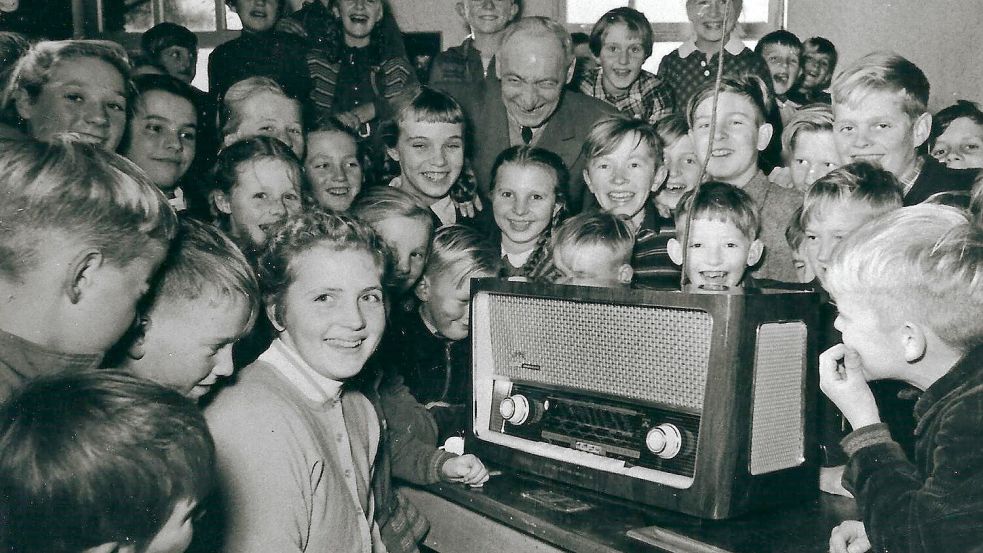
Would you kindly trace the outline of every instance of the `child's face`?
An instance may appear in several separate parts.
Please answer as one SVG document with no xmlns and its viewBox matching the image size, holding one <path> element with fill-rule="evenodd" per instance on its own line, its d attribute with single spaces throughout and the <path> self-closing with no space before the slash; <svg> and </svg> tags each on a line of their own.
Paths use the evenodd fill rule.
<svg viewBox="0 0 983 553">
<path fill-rule="evenodd" d="M 584 171 L 584 179 L 603 210 L 610 213 L 632 217 L 642 211 L 653 188 L 659 185 L 665 177 L 666 169 L 657 167 L 654 154 L 648 144 L 641 142 L 638 136 L 630 135 L 622 138 L 618 144 L 612 151 L 589 160 Z"/>
<path fill-rule="evenodd" d="M 602 69 L 602 83 L 606 91 L 610 94 L 620 94 L 627 93 L 628 89 L 638 78 L 643 64 L 647 57 L 644 45 L 638 33 L 630 31 L 627 25 L 622 23 L 618 23 L 609 27 L 603 36 L 601 51 L 597 61 Z"/>
<path fill-rule="evenodd" d="M 170 516 L 158 532 L 144 550 L 144 553 L 182 553 L 187 550 L 191 542 L 194 530 L 193 525 L 195 510 L 198 502 L 188 499 L 182 499 L 177 502 Z"/>
<path fill-rule="evenodd" d="M 267 31 L 273 28 L 279 18 L 280 2 L 285 0 L 235 0 L 233 11 L 235 11 L 241 20 L 243 28 L 253 32 L 260 32 Z"/>
<path fill-rule="evenodd" d="M 774 43 L 762 47 L 762 54 L 771 75 L 775 94 L 781 96 L 785 95 L 797 81 L 800 74 L 800 50 L 786 45 Z"/>
<path fill-rule="evenodd" d="M 714 43 L 727 40 L 736 25 L 742 6 L 742 0 L 687 0 L 686 5 L 687 15 L 693 26 L 698 39 L 703 42 Z M 724 17 L 725 10 L 729 10 L 729 15 L 725 21 Z"/>
<path fill-rule="evenodd" d="M 417 286 L 417 295 L 421 302 L 421 313 L 425 319 L 433 325 L 441 336 L 453 341 L 465 339 L 469 335 L 470 295 L 470 278 L 491 276 L 483 274 L 469 274 L 459 284 L 460 266 L 457 271 L 451 270 L 446 274 L 431 276 L 425 276 Z"/>
<path fill-rule="evenodd" d="M 185 82 L 191 83 L 195 77 L 196 71 L 197 54 L 182 46 L 175 45 L 162 49 L 158 56 L 158 61 L 166 70 L 168 74 Z"/>
<path fill-rule="evenodd" d="M 250 308 L 245 299 L 225 296 L 213 290 L 194 301 L 181 299 L 157 304 L 151 309 L 147 326 L 144 331 L 142 346 L 142 357 L 130 363 L 128 369 L 135 374 L 173 388 L 193 399 L 203 397 L 220 378 L 230 376 L 233 372 L 232 347 L 245 331 L 250 315 Z"/>
<path fill-rule="evenodd" d="M 155 90 L 145 93 L 138 102 L 136 112 L 131 119 L 129 129 L 129 143 L 125 152 L 126 157 L 142 168 L 160 188 L 166 191 L 171 190 L 190 167 L 194 158 L 197 139 L 197 112 L 187 99 L 164 91 Z"/>
<path fill-rule="evenodd" d="M 660 188 L 655 198 L 656 203 L 664 206 L 671 211 L 675 210 L 678 203 L 684 193 L 692 189 L 698 184 L 702 168 L 696 153 L 692 138 L 688 134 L 680 137 L 671 144 L 663 149 L 663 154 L 668 173 L 668 177 L 664 186 Z"/>
<path fill-rule="evenodd" d="M 689 240 L 687 276 L 693 286 L 709 290 L 722 290 L 740 285 L 747 267 L 754 265 L 760 258 L 763 249 L 760 240 L 750 240 L 733 222 L 700 218 L 691 221 Z M 682 260 L 680 243 L 674 239 L 669 252 L 676 263 L 681 264 Z"/>
<path fill-rule="evenodd" d="M 294 256 L 290 262 L 294 280 L 285 293 L 282 317 L 271 317 L 285 342 L 293 347 L 308 364 L 322 376 L 335 380 L 342 381 L 357 375 L 378 344 L 385 327 L 386 311 L 380 269 L 368 252 L 360 250 L 335 250 L 333 245 L 327 244 L 311 248 Z"/>
<path fill-rule="evenodd" d="M 396 258 L 396 271 L 395 275 L 399 294 L 405 293 L 417 283 L 424 269 L 429 252 L 432 235 L 432 224 L 428 221 L 424 221 L 418 218 L 400 217 L 390 217 L 374 223 L 373 228 L 393 252 Z"/>
<path fill-rule="evenodd" d="M 863 364 L 863 377 L 868 381 L 894 377 L 898 369 L 908 365 L 904 355 L 903 341 L 889 322 L 875 311 L 870 301 L 853 294 L 843 294 L 833 297 L 838 313 L 833 326 L 842 333 L 842 344 L 858 352 Z"/>
<path fill-rule="evenodd" d="M 464 17 L 474 33 L 485 34 L 494 34 L 502 31 L 517 14 L 518 7 L 514 0 L 463 0 Z"/>
<path fill-rule="evenodd" d="M 447 196 L 450 189 L 460 176 L 464 161 L 464 125 L 451 123 L 436 123 L 401 120 L 399 124 L 398 137 L 396 148 L 387 150 L 391 158 L 399 162 L 402 180 L 409 186 L 407 191 L 425 201 L 429 205 Z"/>
<path fill-rule="evenodd" d="M 289 215 L 299 212 L 301 208 L 298 177 L 292 166 L 286 162 L 275 158 L 262 158 L 241 163 L 238 168 L 236 182 L 229 195 L 217 194 L 215 202 L 217 208 L 230 216 L 232 234 L 240 238 L 247 238 L 253 246 L 260 247 L 265 244 L 266 236 L 265 228 L 284 219 Z"/>
<path fill-rule="evenodd" d="M 793 263 L 796 273 L 797 282 L 802 283 L 808 283 L 813 281 L 816 276 L 814 270 L 813 270 L 806 254 L 804 244 L 797 250 L 793 251 L 792 258 Z"/>
<path fill-rule="evenodd" d="M 949 167 L 954 169 L 977 168 L 983 167 L 983 126 L 966 117 L 954 119 L 946 130 L 937 138 L 931 152 L 932 156 Z"/>
<path fill-rule="evenodd" d="M 803 78 L 801 87 L 804 89 L 823 89 L 829 84 L 833 67 L 832 57 L 828 54 L 818 52 L 817 47 L 812 45 L 805 45 L 802 56 Z"/>
<path fill-rule="evenodd" d="M 308 135 L 307 154 L 304 164 L 305 171 L 315 198 L 319 205 L 325 208 L 340 212 L 347 210 L 362 188 L 363 172 L 357 153 L 357 146 L 351 137 L 341 132 L 315 132 Z"/>
<path fill-rule="evenodd" d="M 77 133 L 81 140 L 97 144 L 110 151 L 116 151 L 125 129 L 127 118 L 127 96 L 124 78 L 115 67 L 99 58 L 89 57 L 78 57 L 57 62 L 51 68 L 46 82 L 33 100 L 26 96 L 18 98 L 16 104 L 19 115 L 26 120 L 32 137 L 41 141 L 50 141 L 57 133 Z"/>
<path fill-rule="evenodd" d="M 795 187 L 804 192 L 816 181 L 841 165 L 833 133 L 825 131 L 800 131 L 795 137 L 795 143 L 789 164 L 792 181 Z"/>
<path fill-rule="evenodd" d="M 341 20 L 344 31 L 346 45 L 354 47 L 363 47 L 368 45 L 371 33 L 376 24 L 381 20 L 383 13 L 383 6 L 381 0 L 337 0 L 334 11 L 336 16 Z"/>
<path fill-rule="evenodd" d="M 303 158 L 305 144 L 299 103 L 292 99 L 269 92 L 264 91 L 249 97 L 242 101 L 239 107 L 239 124 L 235 132 L 224 140 L 226 145 L 238 140 L 256 136 L 267 136 L 279 139 L 290 147 L 299 158 Z"/>
<path fill-rule="evenodd" d="M 708 98 L 700 103 L 695 110 L 691 133 L 698 158 L 702 165 L 709 154 L 708 173 L 710 177 L 738 186 L 745 186 L 758 170 L 757 165 L 758 153 L 767 146 L 772 134 L 772 128 L 770 124 L 760 122 L 758 110 L 751 100 L 741 95 L 729 92 L 724 92 L 719 95 L 713 150 L 708 152 L 711 137 L 710 132 L 713 104 L 712 99 Z"/>
<path fill-rule="evenodd" d="M 550 225 L 557 207 L 555 190 L 556 186 L 556 176 L 550 171 L 537 165 L 521 165 L 513 163 L 506 163 L 499 168 L 492 192 L 492 205 L 495 222 L 502 232 L 502 242 L 507 251 L 517 252 L 528 251 Z"/>
<path fill-rule="evenodd" d="M 601 243 L 581 246 L 559 246 L 554 251 L 554 264 L 559 275 L 555 282 L 563 284 L 604 287 L 613 287 L 631 283 L 632 267 L 614 251 Z"/>
<path fill-rule="evenodd" d="M 872 212 L 868 207 L 857 202 L 846 201 L 831 203 L 815 213 L 804 225 L 805 238 L 803 249 L 810 265 L 817 276 L 823 278 L 835 247 L 855 230 L 869 220 L 872 216 Z"/>
<path fill-rule="evenodd" d="M 926 140 L 930 132 L 931 118 L 927 113 L 913 121 L 903 110 L 902 101 L 898 93 L 887 91 L 872 91 L 851 103 L 837 103 L 833 104 L 834 118 L 834 136 L 841 159 L 846 163 L 858 161 L 868 161 L 876 163 L 896 176 L 902 175 L 916 157 L 916 148 Z"/>
</svg>

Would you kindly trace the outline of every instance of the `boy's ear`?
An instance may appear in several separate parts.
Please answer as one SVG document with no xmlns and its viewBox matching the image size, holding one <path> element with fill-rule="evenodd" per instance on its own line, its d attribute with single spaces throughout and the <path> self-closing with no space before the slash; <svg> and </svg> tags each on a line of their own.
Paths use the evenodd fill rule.
<svg viewBox="0 0 983 553">
<path fill-rule="evenodd" d="M 927 140 L 930 135 L 932 126 L 932 114 L 927 112 L 915 119 L 912 129 L 913 142 L 916 148 L 922 145 Z"/>
<path fill-rule="evenodd" d="M 923 329 L 919 324 L 905 321 L 902 331 L 902 337 L 905 360 L 909 363 L 913 363 L 919 361 L 925 356 L 927 348 L 927 338 Z"/>
<path fill-rule="evenodd" d="M 391 148 L 387 147 L 386 149 L 386 153 L 388 154 L 390 158 L 397 162 L 401 161 L 400 160 L 399 157 L 399 153 L 397 148 Z"/>
<path fill-rule="evenodd" d="M 26 121 L 31 119 L 33 112 L 34 103 L 26 91 L 18 88 L 14 94 L 14 102 L 16 110 L 21 119 Z"/>
<path fill-rule="evenodd" d="M 774 130 L 773 126 L 768 122 L 760 124 L 758 131 L 758 138 L 756 147 L 758 151 L 764 151 L 767 147 L 771 140 Z"/>
<path fill-rule="evenodd" d="M 218 211 L 227 215 L 231 215 L 231 205 L 228 197 L 223 191 L 215 190 L 210 193 L 213 204 Z"/>
<path fill-rule="evenodd" d="M 415 294 L 420 301 L 425 303 L 430 300 L 430 286 L 429 278 L 425 275 L 420 278 L 419 282 L 415 285 L 414 290 Z"/>
<path fill-rule="evenodd" d="M 134 360 L 139 360 L 143 358 L 145 354 L 145 343 L 147 334 L 152 324 L 151 316 L 147 314 L 143 314 L 138 316 L 133 328 L 131 331 L 132 340 L 126 352 L 127 357 Z"/>
<path fill-rule="evenodd" d="M 634 273 L 633 269 L 631 265 L 626 263 L 621 265 L 618 270 L 618 282 L 622 284 L 630 284 Z"/>
<path fill-rule="evenodd" d="M 458 15 L 467 22 L 467 15 L 466 8 L 464 2 L 455 2 L 455 10 Z"/>
<path fill-rule="evenodd" d="M 748 251 L 747 262 L 747 266 L 750 267 L 758 263 L 763 253 L 764 248 L 763 243 L 760 239 L 755 239 L 751 244 Z"/>
<path fill-rule="evenodd" d="M 77 304 L 93 285 L 99 270 L 103 265 L 105 260 L 102 253 L 95 249 L 86 249 L 74 257 L 69 266 L 69 271 L 65 274 L 64 291 L 72 304 Z"/>
<path fill-rule="evenodd" d="M 658 167 L 653 177 L 651 192 L 656 193 L 663 185 L 666 181 L 669 173 L 667 166 L 663 165 Z"/>
<path fill-rule="evenodd" d="M 682 265 L 682 247 L 679 241 L 675 238 L 671 238 L 667 244 L 667 252 L 671 260 L 677 265 Z"/>
<path fill-rule="evenodd" d="M 276 306 L 271 302 L 266 304 L 264 308 L 268 319 L 271 323 L 274 328 L 277 332 L 282 332 L 286 329 L 279 321 L 276 310 Z"/>
</svg>

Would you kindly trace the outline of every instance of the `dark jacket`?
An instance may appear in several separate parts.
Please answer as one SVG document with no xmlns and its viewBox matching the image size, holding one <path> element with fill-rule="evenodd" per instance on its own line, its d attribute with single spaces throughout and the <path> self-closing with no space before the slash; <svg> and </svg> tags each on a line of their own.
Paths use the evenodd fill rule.
<svg viewBox="0 0 983 553">
<path fill-rule="evenodd" d="M 429 74 L 428 85 L 439 88 L 448 83 L 477 83 L 486 78 L 480 52 L 474 46 L 473 39 L 468 38 L 461 45 L 452 47 L 437 55 L 432 62 Z M 495 62 L 494 57 L 490 63 L 487 77 L 496 79 L 495 68 Z"/>
<path fill-rule="evenodd" d="M 271 78 L 279 84 L 288 95 L 306 103 L 311 88 L 305 56 L 307 46 L 302 39 L 294 35 L 272 31 L 257 33 L 244 31 L 241 36 L 218 46 L 209 56 L 208 63 L 209 92 L 214 96 L 217 106 L 230 86 L 248 77 L 259 76 Z"/>
<path fill-rule="evenodd" d="M 979 441 L 983 426 L 983 347 L 969 352 L 945 375 L 926 390 L 915 406 L 916 442 L 913 462 L 890 436 L 884 423 L 863 427 L 843 439 L 843 448 L 850 456 L 843 479 L 844 486 L 855 495 L 873 551 L 958 553 L 983 550 L 983 447 Z"/>
<path fill-rule="evenodd" d="M 908 206 L 920 203 L 935 193 L 953 191 L 967 191 L 971 190 L 974 180 L 979 173 L 979 169 L 951 169 L 930 156 L 926 156 L 922 170 L 912 187 L 904 197 L 904 205 Z"/>
</svg>

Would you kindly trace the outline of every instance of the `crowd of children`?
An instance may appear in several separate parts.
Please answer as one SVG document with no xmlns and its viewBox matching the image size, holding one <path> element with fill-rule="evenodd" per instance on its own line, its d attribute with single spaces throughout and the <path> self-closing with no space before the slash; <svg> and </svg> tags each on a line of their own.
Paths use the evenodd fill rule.
<svg viewBox="0 0 983 553">
<path fill-rule="evenodd" d="M 0 74 L 0 549 L 22 552 L 185 551 L 418 551 L 429 522 L 393 483 L 484 485 L 490 474 L 479 458 L 452 450 L 470 422 L 470 304 L 473 279 L 494 277 L 575 286 L 650 288 L 698 293 L 746 293 L 770 287 L 813 291 L 820 297 L 821 448 L 820 490 L 856 498 L 862 519 L 831 528 L 830 551 L 968 551 L 983 547 L 983 449 L 976 440 L 983 421 L 983 109 L 967 100 L 930 114 L 928 79 L 916 65 L 895 53 L 874 52 L 835 72 L 838 52 L 828 40 L 775 30 L 749 50 L 735 33 L 741 0 L 685 0 L 695 38 L 664 57 L 656 75 L 641 68 L 652 53 L 653 30 L 645 15 L 629 7 L 604 13 L 585 40 L 592 62 L 575 71 L 574 41 L 563 33 L 540 33 L 536 41 L 560 40 L 567 83 L 512 76 L 511 100 L 528 118 L 584 94 L 608 103 L 611 112 L 594 123 L 567 164 L 535 128 L 509 120 L 502 148 L 484 173 L 473 160 L 475 120 L 464 107 L 498 81 L 503 42 L 543 22 L 521 20 L 518 0 L 461 0 L 456 6 L 473 35 L 433 60 L 428 86 L 418 83 L 386 0 L 315 0 L 291 15 L 286 0 L 225 0 L 243 23 L 243 35 L 211 52 L 207 93 L 192 87 L 198 46 L 194 32 L 169 22 L 148 30 L 132 64 L 122 46 L 100 41 L 37 42 L 0 32 L 4 64 Z M 192 528 L 206 509 L 214 530 L 192 542 Z"/>
</svg>

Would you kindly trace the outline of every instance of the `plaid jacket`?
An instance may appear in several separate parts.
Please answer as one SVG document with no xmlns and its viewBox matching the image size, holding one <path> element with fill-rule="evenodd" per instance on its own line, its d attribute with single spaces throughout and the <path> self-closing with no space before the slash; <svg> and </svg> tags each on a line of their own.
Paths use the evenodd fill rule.
<svg viewBox="0 0 983 553">
<path fill-rule="evenodd" d="M 615 106 L 619 111 L 636 119 L 641 119 L 653 124 L 662 118 L 673 113 L 677 108 L 671 88 L 658 77 L 644 70 L 640 72 L 638 79 L 630 86 L 628 94 L 620 98 L 615 98 L 609 95 L 604 91 L 601 75 L 602 68 L 598 67 L 584 74 L 580 82 L 579 89 L 581 93 L 607 102 Z"/>
</svg>

